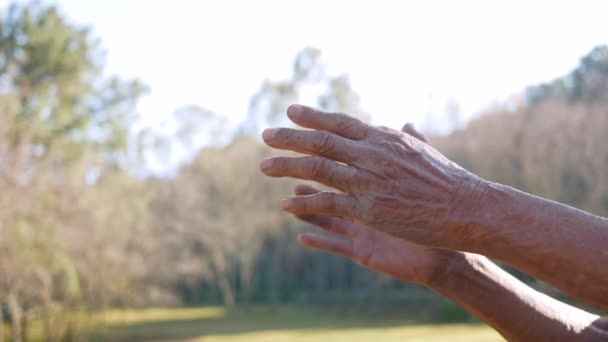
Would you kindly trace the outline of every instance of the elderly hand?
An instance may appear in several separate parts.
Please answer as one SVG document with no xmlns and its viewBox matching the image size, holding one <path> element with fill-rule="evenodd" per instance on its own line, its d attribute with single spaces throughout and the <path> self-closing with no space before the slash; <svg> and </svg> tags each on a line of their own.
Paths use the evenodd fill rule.
<svg viewBox="0 0 608 342">
<path fill-rule="evenodd" d="M 288 117 L 297 125 L 314 130 L 301 130 L 285 128 L 266 129 L 261 136 L 270 147 L 309 154 L 303 157 L 276 157 L 263 159 L 260 166 L 265 174 L 272 177 L 292 177 L 315 181 L 337 189 L 342 193 L 323 192 L 284 199 L 282 205 L 285 210 L 297 215 L 321 214 L 343 217 L 394 236 L 422 244 L 453 249 L 458 249 L 469 234 L 467 228 L 471 222 L 467 219 L 475 212 L 482 198 L 484 181 L 450 161 L 429 145 L 410 134 L 386 128 L 368 125 L 344 114 L 326 113 L 308 107 L 293 105 L 288 110 Z"/>
<path fill-rule="evenodd" d="M 404 240 L 393 237 L 376 230 L 365 227 L 337 216 L 309 214 L 297 216 L 302 220 L 318 226 L 324 230 L 342 237 L 338 238 L 310 233 L 304 233 L 299 236 L 299 242 L 304 246 L 318 249 L 350 258 L 364 267 L 399 279 L 424 285 L 431 286 L 443 280 L 444 274 L 449 268 L 449 263 L 457 260 L 462 253 L 421 246 Z M 313 195 L 320 191 L 306 185 L 298 185 L 295 190 L 296 195 Z"/>
<path fill-rule="evenodd" d="M 450 262 L 458 261 L 458 257 L 463 257 L 463 253 L 432 248 L 419 245 L 394 237 L 337 216 L 319 215 L 312 214 L 297 216 L 302 220 L 318 226 L 322 229 L 341 237 L 337 238 L 316 234 L 306 233 L 299 236 L 300 243 L 307 247 L 314 248 L 341 255 L 350 258 L 364 267 L 399 279 L 424 285 L 431 286 L 440 282 L 449 266 Z M 318 194 L 318 189 L 305 185 L 299 185 L 294 189 L 297 196 Z M 424 142 L 428 142 L 426 138 L 414 129 L 412 125 L 406 124 L 401 130 Z"/>
<path fill-rule="evenodd" d="M 430 146 L 410 127 L 403 132 L 369 126 L 344 114 L 328 114 L 301 106 L 293 106 L 287 111 L 291 120 L 310 131 L 281 128 L 264 130 L 263 139 L 272 147 L 304 153 L 310 156 L 294 158 L 281 157 L 264 159 L 260 166 L 267 175 L 275 177 L 292 177 L 316 181 L 337 189 L 342 192 L 321 192 L 306 186 L 296 187 L 296 196 L 282 201 L 283 208 L 297 216 L 345 238 L 341 239 L 305 233 L 299 238 L 302 244 L 346 256 L 373 270 L 429 286 L 463 306 L 467 310 L 495 328 L 508 340 L 556 340 L 581 341 L 606 339 L 605 322 L 597 316 L 570 306 L 534 291 L 495 265 L 481 254 L 504 261 L 579 298 L 601 307 L 606 307 L 606 252 L 608 220 L 558 203 L 545 200 L 502 185 L 485 181 L 454 164 Z M 445 249 L 464 250 L 478 254 L 450 251 Z"/>
</svg>

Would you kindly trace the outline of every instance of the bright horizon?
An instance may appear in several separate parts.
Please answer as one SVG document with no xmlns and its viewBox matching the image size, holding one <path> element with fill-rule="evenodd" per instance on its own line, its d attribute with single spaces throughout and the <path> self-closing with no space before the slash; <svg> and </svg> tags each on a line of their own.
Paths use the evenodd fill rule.
<svg viewBox="0 0 608 342">
<path fill-rule="evenodd" d="M 299 2 L 275 0 L 257 1 L 180 1 L 108 0 L 104 1 L 58 0 L 59 7 L 73 22 L 91 26 L 107 52 L 106 71 L 125 77 L 138 77 L 152 90 L 137 106 L 145 124 L 155 125 L 172 115 L 177 108 L 194 104 L 228 117 L 234 122 L 242 121 L 246 114 L 249 99 L 264 79 L 282 79 L 290 75 L 292 62 L 298 50 L 308 46 L 320 48 L 332 74 L 348 72 L 354 89 L 361 95 L 363 109 L 371 114 L 373 123 L 398 127 L 408 120 L 428 130 L 427 112 L 440 116 L 448 98 L 459 103 L 463 118 L 469 118 L 493 102 L 503 100 L 530 85 L 563 75 L 577 65 L 580 57 L 596 45 L 608 42 L 608 37 L 603 18 L 608 6 L 600 1 L 559 2 L 436 1 L 414 2 L 386 1 L 308 1 L 304 7 Z"/>
</svg>

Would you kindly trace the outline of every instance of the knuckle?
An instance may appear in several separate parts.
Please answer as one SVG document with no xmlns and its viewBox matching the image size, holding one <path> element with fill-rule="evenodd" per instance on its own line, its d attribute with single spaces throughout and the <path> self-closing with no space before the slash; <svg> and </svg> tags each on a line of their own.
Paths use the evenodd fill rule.
<svg viewBox="0 0 608 342">
<path fill-rule="evenodd" d="M 354 132 L 360 123 L 356 119 L 345 116 L 347 115 L 341 114 L 336 114 L 335 119 L 335 128 L 337 132 L 346 133 Z"/>
<path fill-rule="evenodd" d="M 373 126 L 372 133 L 370 137 L 370 139 L 375 140 L 383 140 L 389 138 L 393 135 L 394 131 L 390 128 L 385 126 Z"/>
<path fill-rule="evenodd" d="M 320 179 L 325 174 L 325 170 L 326 164 L 322 158 L 316 157 L 310 157 L 309 168 L 310 166 L 310 174 L 313 179 Z"/>
<path fill-rule="evenodd" d="M 361 202 L 361 198 L 355 195 L 351 195 L 347 198 L 349 199 L 347 206 L 347 210 L 352 218 L 366 223 L 365 217 L 370 214 L 369 209 L 363 206 Z"/>
<path fill-rule="evenodd" d="M 348 201 L 347 210 L 352 213 L 354 213 L 358 212 L 359 203 L 357 198 L 352 196 L 348 198 L 351 199 Z"/>
<path fill-rule="evenodd" d="M 369 185 L 369 180 L 360 168 L 353 167 L 352 169 L 351 167 L 351 174 L 348 180 L 349 187 L 353 190 L 360 190 L 366 188 L 366 185 Z"/>
<path fill-rule="evenodd" d="M 313 139 L 312 144 L 314 149 L 320 153 L 323 154 L 327 153 L 333 149 L 335 143 L 335 139 L 333 134 L 326 132 L 317 132 Z"/>
</svg>

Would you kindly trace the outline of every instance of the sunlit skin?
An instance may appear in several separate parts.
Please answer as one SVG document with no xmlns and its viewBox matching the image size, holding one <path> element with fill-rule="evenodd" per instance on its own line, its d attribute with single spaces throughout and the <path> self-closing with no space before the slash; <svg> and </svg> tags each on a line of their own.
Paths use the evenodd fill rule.
<svg viewBox="0 0 608 342">
<path fill-rule="evenodd" d="M 297 216 L 302 220 L 306 221 L 340 237 L 336 238 L 317 234 L 301 234 L 298 241 L 305 246 L 320 249 L 350 258 L 367 268 L 400 279 L 424 285 L 432 283 L 434 277 L 439 275 L 449 259 L 455 257 L 456 252 L 427 247 L 396 238 L 376 230 L 370 229 L 354 222 L 335 216 L 309 214 Z M 301 185 L 295 187 L 295 194 L 300 196 L 318 193 L 320 191 L 308 185 Z M 406 124 L 401 130 L 426 143 L 426 138 L 414 129 L 412 125 Z"/>
<path fill-rule="evenodd" d="M 324 250 L 350 258 L 367 268 L 383 273 L 396 278 L 420 284 L 429 284 L 433 282 L 433 278 L 438 275 L 439 271 L 456 252 L 447 251 L 415 244 L 405 240 L 401 240 L 336 216 L 312 215 L 298 216 L 301 219 L 339 236 L 340 238 L 330 237 L 323 235 L 307 233 L 299 235 L 299 242 L 305 246 Z M 307 185 L 299 185 L 295 190 L 296 195 L 310 195 L 319 191 Z"/>
<path fill-rule="evenodd" d="M 443 250 L 419 245 L 388 235 L 336 216 L 316 215 L 306 215 L 297 217 L 337 236 L 335 237 L 311 233 L 300 234 L 299 241 L 302 245 L 347 257 L 367 268 L 399 279 L 427 286 L 457 302 L 474 315 L 485 321 L 510 341 L 550 340 L 555 341 L 604 341 L 608 339 L 607 322 L 594 315 L 557 301 L 534 290 L 505 272 L 483 256 L 470 253 Z M 319 191 L 309 185 L 298 185 L 295 189 L 296 195 L 310 195 Z"/>
<path fill-rule="evenodd" d="M 608 340 L 604 321 L 596 316 L 557 301 L 533 290 L 509 275 L 480 254 L 503 260 L 599 307 L 606 307 L 608 272 L 599 267 L 608 253 L 597 253 L 608 249 L 608 225 L 606 220 L 557 203 L 544 200 L 479 178 L 450 161 L 429 145 L 409 124 L 400 132 L 368 125 L 343 114 L 326 113 L 304 106 L 291 106 L 288 115 L 296 124 L 314 130 L 304 131 L 283 128 L 266 130 L 262 137 L 269 146 L 311 155 L 297 158 L 279 157 L 263 159 L 260 166 L 263 172 L 272 177 L 292 177 L 316 181 L 339 190 L 335 192 L 320 192 L 309 186 L 302 185 L 295 188 L 296 196 L 282 201 L 282 209 L 339 236 L 331 237 L 315 234 L 302 234 L 299 239 L 303 245 L 343 255 L 370 269 L 404 280 L 426 285 L 449 297 L 491 325 L 510 340 Z"/>
</svg>

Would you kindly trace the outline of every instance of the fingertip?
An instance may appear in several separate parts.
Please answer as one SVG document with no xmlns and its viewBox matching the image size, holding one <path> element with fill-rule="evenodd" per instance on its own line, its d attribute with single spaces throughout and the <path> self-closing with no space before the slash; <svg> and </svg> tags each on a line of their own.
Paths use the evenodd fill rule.
<svg viewBox="0 0 608 342">
<path fill-rule="evenodd" d="M 310 246 L 307 243 L 307 236 L 306 238 L 305 234 L 298 234 L 297 239 L 298 242 L 301 246 L 308 247 Z"/>
<path fill-rule="evenodd" d="M 266 128 L 262 133 L 262 137 L 264 141 L 267 141 L 272 139 L 275 135 L 278 129 L 276 128 Z"/>
<path fill-rule="evenodd" d="M 263 159 L 262 159 L 259 164 L 261 170 L 265 172 L 269 170 L 272 165 L 272 159 L 274 158 L 268 157 Z"/>
<path fill-rule="evenodd" d="M 415 131 L 414 125 L 410 122 L 408 122 L 402 127 L 401 131 L 407 133 L 414 131 Z"/>
<path fill-rule="evenodd" d="M 297 195 L 301 196 L 302 195 L 310 195 L 319 192 L 318 190 L 311 186 L 304 184 L 298 184 L 294 189 L 294 193 Z"/>
<path fill-rule="evenodd" d="M 282 200 L 281 201 L 281 206 L 283 210 L 288 211 L 293 208 L 293 199 L 291 198 L 286 198 Z"/>
<path fill-rule="evenodd" d="M 306 185 L 302 184 L 297 184 L 294 188 L 294 194 L 299 195 L 304 195 L 306 190 Z"/>
<path fill-rule="evenodd" d="M 401 131 L 410 135 L 419 140 L 423 142 L 428 143 L 428 139 L 420 132 L 419 132 L 411 122 L 407 122 L 402 128 Z"/>
<path fill-rule="evenodd" d="M 300 116 L 303 110 L 303 107 L 297 104 L 294 104 L 288 107 L 287 113 L 288 117 L 293 121 L 297 120 Z"/>
<path fill-rule="evenodd" d="M 305 233 L 301 233 L 300 235 L 299 233 L 297 238 L 299 243 L 300 244 L 306 247 L 312 247 L 314 244 L 314 235 Z"/>
</svg>

